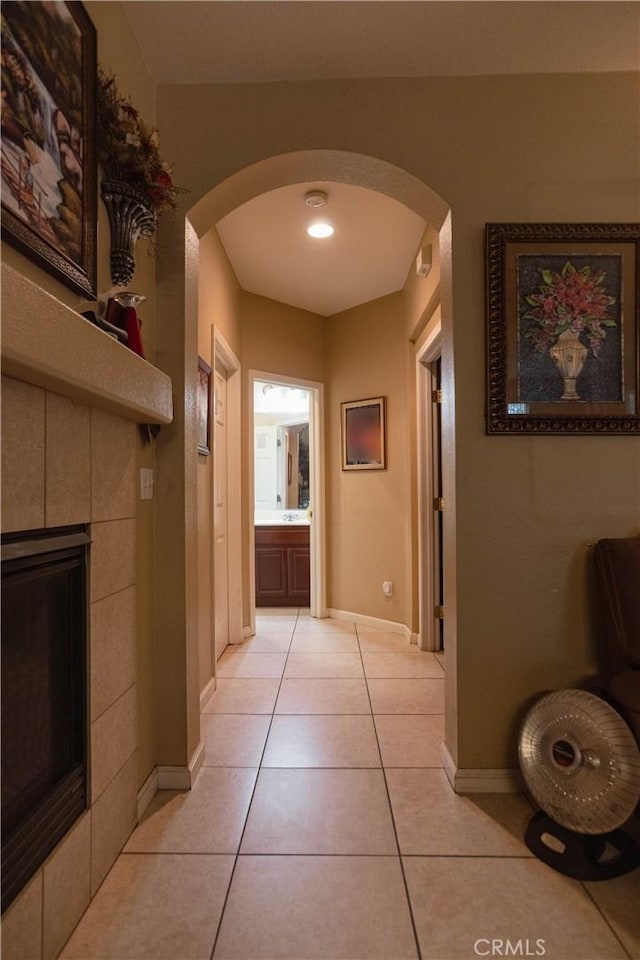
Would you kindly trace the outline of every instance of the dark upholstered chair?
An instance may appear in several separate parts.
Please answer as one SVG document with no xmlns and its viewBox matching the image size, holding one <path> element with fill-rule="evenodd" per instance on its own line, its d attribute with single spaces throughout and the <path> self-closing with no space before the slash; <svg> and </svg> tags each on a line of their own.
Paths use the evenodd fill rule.
<svg viewBox="0 0 640 960">
<path fill-rule="evenodd" d="M 599 541 L 595 548 L 595 563 L 601 598 L 604 648 L 609 664 L 608 693 L 629 724 L 640 745 L 640 536 L 623 539 L 607 539 Z"/>
</svg>

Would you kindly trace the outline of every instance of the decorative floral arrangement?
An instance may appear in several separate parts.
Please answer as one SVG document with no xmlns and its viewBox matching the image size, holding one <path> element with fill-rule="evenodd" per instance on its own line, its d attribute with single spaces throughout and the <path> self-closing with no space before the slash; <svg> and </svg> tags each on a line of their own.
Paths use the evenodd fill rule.
<svg viewBox="0 0 640 960">
<path fill-rule="evenodd" d="M 171 167 L 159 156 L 159 130 L 147 125 L 128 99 L 120 94 L 114 76 L 105 74 L 100 68 L 98 72 L 97 110 L 98 144 L 98 157 L 105 170 L 108 179 L 119 180 L 137 189 L 145 198 L 157 217 L 176 207 L 178 195 L 187 191 L 174 185 L 171 175 Z"/>
<path fill-rule="evenodd" d="M 608 317 L 609 307 L 616 302 L 614 297 L 608 295 L 603 286 L 605 272 L 594 269 L 589 264 L 578 270 L 567 260 L 560 273 L 546 269 L 540 271 L 544 283 L 539 286 L 539 291 L 526 297 L 527 304 L 533 308 L 523 315 L 533 322 L 524 335 L 531 340 L 537 352 L 544 354 L 560 335 L 568 329 L 577 335 L 584 333 L 594 358 L 598 356 L 602 342 L 606 336 L 606 327 L 616 327 L 616 321 Z"/>
</svg>

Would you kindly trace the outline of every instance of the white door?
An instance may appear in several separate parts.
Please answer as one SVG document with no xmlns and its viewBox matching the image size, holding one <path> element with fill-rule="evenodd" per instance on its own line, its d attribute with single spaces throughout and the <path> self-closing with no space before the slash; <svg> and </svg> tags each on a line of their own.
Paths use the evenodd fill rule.
<svg viewBox="0 0 640 960">
<path fill-rule="evenodd" d="M 279 428 L 275 426 L 256 426 L 254 431 L 255 437 L 255 505 L 257 510 L 273 510 L 278 508 L 279 486 L 278 454 Z"/>
<path fill-rule="evenodd" d="M 229 642 L 228 579 L 228 520 L 227 497 L 228 460 L 227 439 L 227 385 L 226 372 L 216 365 L 215 374 L 215 383 L 214 488 L 215 493 L 214 504 L 214 601 L 215 613 L 214 634 L 216 660 L 220 657 Z"/>
</svg>

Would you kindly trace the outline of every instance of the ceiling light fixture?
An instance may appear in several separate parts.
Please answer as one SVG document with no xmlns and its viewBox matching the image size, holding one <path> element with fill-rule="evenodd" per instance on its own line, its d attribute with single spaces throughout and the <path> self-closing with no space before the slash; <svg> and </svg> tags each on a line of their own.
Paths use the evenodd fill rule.
<svg viewBox="0 0 640 960">
<path fill-rule="evenodd" d="M 322 239 L 327 238 L 333 235 L 334 229 L 332 225 L 326 221 L 315 221 L 307 227 L 307 234 L 313 238 Z M 326 206 L 328 202 L 328 194 L 322 190 L 310 190 L 305 194 L 304 199 L 305 204 L 315 210 Z"/>
<path fill-rule="evenodd" d="M 325 221 L 320 222 L 316 222 L 310 225 L 307 229 L 308 235 L 314 238 L 326 238 L 331 237 L 334 233 L 334 229 L 332 225 Z"/>
</svg>

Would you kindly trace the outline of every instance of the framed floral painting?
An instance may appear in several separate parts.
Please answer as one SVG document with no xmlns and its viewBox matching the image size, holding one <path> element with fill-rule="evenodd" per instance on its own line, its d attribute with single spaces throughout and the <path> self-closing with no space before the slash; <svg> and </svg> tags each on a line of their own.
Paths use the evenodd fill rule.
<svg viewBox="0 0 640 960">
<path fill-rule="evenodd" d="M 638 394 L 639 384 L 640 224 L 523 224 L 495 223 L 486 225 L 488 360 L 488 394 L 487 427 L 488 433 L 639 434 Z"/>
<path fill-rule="evenodd" d="M 81 2 L 49 2 L 16 0 L 2 7 L 2 135 L 1 158 L 2 192 L 2 238 L 76 292 L 93 298 L 96 291 L 96 176 L 95 129 L 96 31 Z"/>
</svg>

